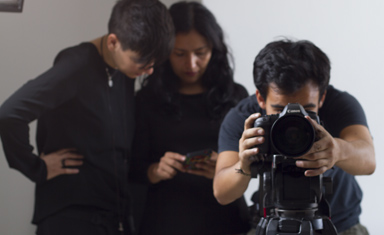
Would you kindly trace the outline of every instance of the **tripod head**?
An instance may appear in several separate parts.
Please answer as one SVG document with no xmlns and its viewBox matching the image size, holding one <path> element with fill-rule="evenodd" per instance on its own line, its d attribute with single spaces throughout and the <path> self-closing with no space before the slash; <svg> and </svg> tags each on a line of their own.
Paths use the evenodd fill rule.
<svg viewBox="0 0 384 235">
<path fill-rule="evenodd" d="M 321 175 L 313 177 L 307 177 L 304 175 L 305 169 L 296 167 L 295 159 L 283 156 L 283 155 L 276 154 L 265 157 L 264 162 L 251 165 L 252 175 L 253 179 L 259 176 L 259 188 L 258 197 L 259 207 L 264 209 L 258 211 L 258 215 L 261 219 L 257 227 L 257 234 L 316 234 L 315 231 L 328 231 L 324 234 L 337 234 L 336 230 L 330 220 L 330 208 L 327 202 L 323 196 L 323 187 L 327 193 L 332 193 L 332 183 L 331 179 Z"/>
</svg>

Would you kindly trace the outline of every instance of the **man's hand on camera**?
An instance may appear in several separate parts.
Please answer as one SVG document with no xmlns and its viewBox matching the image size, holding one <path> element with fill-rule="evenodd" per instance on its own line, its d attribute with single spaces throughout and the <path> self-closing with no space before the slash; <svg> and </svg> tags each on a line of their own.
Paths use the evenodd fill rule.
<svg viewBox="0 0 384 235">
<path fill-rule="evenodd" d="M 305 176 L 316 176 L 322 174 L 329 169 L 333 167 L 338 160 L 338 156 L 340 155 L 340 151 L 337 144 L 335 140 L 324 128 L 309 117 L 306 117 L 312 124 L 315 129 L 316 135 L 318 140 L 314 143 L 311 149 L 304 155 L 297 159 L 304 159 L 308 161 L 299 161 L 301 160 L 296 161 L 296 166 L 310 169 L 305 171 Z"/>
<path fill-rule="evenodd" d="M 178 170 L 184 172 L 185 172 L 182 163 L 185 159 L 185 156 L 179 154 L 174 152 L 166 152 L 163 157 L 162 157 L 158 163 L 154 163 L 149 167 L 148 171 L 148 175 L 150 182 L 155 183 L 157 183 L 163 180 L 166 180 L 171 179 L 176 175 Z"/>
<path fill-rule="evenodd" d="M 256 129 L 254 126 L 254 121 L 262 115 L 260 113 L 256 113 L 249 116 L 245 121 L 244 126 L 244 130 L 242 136 L 239 141 L 239 155 L 240 165 L 241 169 L 247 173 L 250 173 L 250 166 L 252 162 L 261 160 L 257 156 L 259 149 L 254 146 L 264 143 L 264 139 L 263 135 L 265 133 L 263 129 L 258 127 Z"/>
<path fill-rule="evenodd" d="M 203 176 L 209 179 L 213 179 L 213 178 L 215 174 L 216 163 L 218 155 L 217 152 L 213 151 L 212 151 L 210 159 L 207 161 L 202 162 L 198 163 L 194 166 L 199 169 L 193 170 L 195 169 L 190 169 L 186 170 L 187 173 Z"/>
<path fill-rule="evenodd" d="M 47 169 L 47 181 L 57 176 L 65 174 L 75 174 L 79 173 L 79 169 L 75 167 L 80 167 L 83 163 L 83 156 L 76 153 L 74 149 L 66 148 L 68 149 L 62 149 L 52 153 L 45 155 L 43 152 L 41 155 L 41 159 L 45 162 Z"/>
</svg>

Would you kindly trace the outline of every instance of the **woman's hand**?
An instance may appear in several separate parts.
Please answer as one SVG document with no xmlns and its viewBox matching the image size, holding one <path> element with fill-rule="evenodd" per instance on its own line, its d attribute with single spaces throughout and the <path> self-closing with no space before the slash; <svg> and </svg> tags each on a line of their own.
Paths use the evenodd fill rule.
<svg viewBox="0 0 384 235">
<path fill-rule="evenodd" d="M 195 166 L 198 169 L 189 169 L 185 172 L 196 175 L 203 176 L 209 179 L 213 179 L 213 178 L 215 174 L 216 163 L 218 155 L 217 152 L 215 152 L 213 151 L 209 160 L 207 161 L 197 163 Z"/>
<path fill-rule="evenodd" d="M 163 157 L 162 157 L 158 163 L 154 163 L 149 167 L 148 172 L 148 177 L 151 183 L 157 183 L 163 180 L 168 180 L 173 178 L 177 173 L 177 171 L 185 172 L 182 163 L 185 159 L 185 156 L 179 154 L 174 152 L 166 152 Z"/>
</svg>

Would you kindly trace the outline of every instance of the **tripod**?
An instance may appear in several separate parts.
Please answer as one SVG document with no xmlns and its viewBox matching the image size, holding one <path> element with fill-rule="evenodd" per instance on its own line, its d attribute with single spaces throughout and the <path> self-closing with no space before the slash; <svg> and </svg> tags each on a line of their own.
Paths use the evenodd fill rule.
<svg viewBox="0 0 384 235">
<path fill-rule="evenodd" d="M 295 167 L 294 160 L 285 158 L 284 156 L 274 155 L 271 164 L 270 168 L 264 166 L 251 168 L 252 172 L 252 177 L 255 178 L 259 175 L 259 190 L 257 194 L 257 198 L 259 208 L 256 211 L 256 218 L 260 218 L 256 228 L 256 235 L 291 235 L 295 234 L 306 235 L 316 235 L 320 234 L 333 235 L 337 235 L 336 229 L 330 219 L 330 208 L 328 203 L 322 195 L 321 189 L 324 186 L 328 194 L 332 192 L 332 182 L 330 178 L 320 176 L 308 178 L 304 176 L 304 170 Z M 263 210 L 260 210 L 262 206 Z"/>
<path fill-rule="evenodd" d="M 291 235 L 295 234 L 306 235 L 337 235 L 337 232 L 330 219 L 324 216 L 317 216 L 312 213 L 315 211 L 286 211 L 280 215 L 270 216 L 261 218 L 257 226 L 256 231 L 256 235 Z M 308 213 L 314 215 L 308 217 Z"/>
</svg>

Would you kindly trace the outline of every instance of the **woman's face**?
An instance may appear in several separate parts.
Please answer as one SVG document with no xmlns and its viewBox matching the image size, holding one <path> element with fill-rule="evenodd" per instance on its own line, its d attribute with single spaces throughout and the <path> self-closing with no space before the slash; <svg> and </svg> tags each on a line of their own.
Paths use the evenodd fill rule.
<svg viewBox="0 0 384 235">
<path fill-rule="evenodd" d="M 181 85 L 180 89 L 191 87 L 198 87 L 202 88 L 201 83 L 201 78 L 205 71 L 210 60 L 212 53 L 212 49 L 204 37 L 195 30 L 191 30 L 190 32 L 186 33 L 178 33 L 175 38 L 175 44 L 170 56 L 170 61 L 172 68 L 174 72 L 180 79 Z"/>
</svg>

